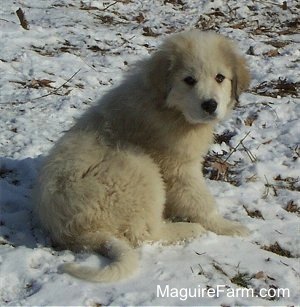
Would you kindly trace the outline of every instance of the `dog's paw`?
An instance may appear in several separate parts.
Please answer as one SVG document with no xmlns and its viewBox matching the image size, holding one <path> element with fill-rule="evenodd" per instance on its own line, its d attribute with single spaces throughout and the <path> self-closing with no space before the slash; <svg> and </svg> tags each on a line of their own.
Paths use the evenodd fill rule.
<svg viewBox="0 0 300 307">
<path fill-rule="evenodd" d="M 194 223 L 182 222 L 178 222 L 176 223 L 165 223 L 160 230 L 156 235 L 155 240 L 159 240 L 165 243 L 165 244 L 169 244 L 187 241 L 191 240 L 205 233 L 207 229 L 203 228 L 200 224 Z"/>
<path fill-rule="evenodd" d="M 211 230 L 218 234 L 222 235 L 235 236 L 248 236 L 250 233 L 249 229 L 246 227 L 237 222 L 231 221 L 224 219 L 223 219 L 216 223 L 214 228 L 212 229 Z"/>
<path fill-rule="evenodd" d="M 248 228 L 244 226 L 239 223 L 235 222 L 231 222 L 231 226 L 224 232 L 225 235 L 236 236 L 247 236 L 251 233 L 250 232 Z"/>
</svg>

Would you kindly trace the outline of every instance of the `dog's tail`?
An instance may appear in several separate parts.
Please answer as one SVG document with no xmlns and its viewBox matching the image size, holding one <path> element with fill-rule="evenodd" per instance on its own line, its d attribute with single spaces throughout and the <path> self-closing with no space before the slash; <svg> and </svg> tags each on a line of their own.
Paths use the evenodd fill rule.
<svg viewBox="0 0 300 307">
<path fill-rule="evenodd" d="M 75 277 L 85 280 L 93 282 L 112 282 L 120 280 L 130 275 L 137 269 L 138 265 L 138 256 L 136 251 L 128 245 L 125 241 L 114 238 L 111 238 L 102 242 L 101 247 L 98 248 L 102 254 L 106 256 L 112 260 L 111 264 L 107 265 L 102 269 L 98 269 L 86 266 L 79 265 L 74 263 L 69 263 L 63 264 L 60 268 L 63 272 L 67 273 Z"/>
</svg>

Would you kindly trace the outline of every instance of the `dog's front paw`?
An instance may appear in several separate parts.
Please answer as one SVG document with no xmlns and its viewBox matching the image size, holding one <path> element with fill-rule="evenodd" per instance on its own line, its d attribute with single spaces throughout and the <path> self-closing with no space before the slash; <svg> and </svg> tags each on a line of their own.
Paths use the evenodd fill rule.
<svg viewBox="0 0 300 307">
<path fill-rule="evenodd" d="M 249 229 L 246 227 L 237 222 L 230 222 L 231 226 L 230 224 L 229 228 L 223 229 L 225 230 L 223 234 L 225 235 L 236 236 L 248 236 L 250 233 Z"/>
<path fill-rule="evenodd" d="M 211 230 L 216 233 L 219 234 L 223 235 L 236 236 L 248 236 L 250 233 L 249 229 L 246 227 L 237 222 L 227 220 L 222 218 L 214 226 Z"/>
</svg>

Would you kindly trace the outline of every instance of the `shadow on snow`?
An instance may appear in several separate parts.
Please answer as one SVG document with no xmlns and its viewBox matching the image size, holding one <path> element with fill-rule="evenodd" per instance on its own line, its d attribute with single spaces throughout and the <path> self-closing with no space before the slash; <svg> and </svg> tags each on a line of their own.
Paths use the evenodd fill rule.
<svg viewBox="0 0 300 307">
<path fill-rule="evenodd" d="M 31 198 L 31 194 L 37 174 L 39 166 L 42 160 L 42 157 L 34 158 L 28 158 L 20 160 L 16 160 L 8 158 L 0 157 L 0 235 L 0 245 L 23 246 L 31 248 L 37 247 L 43 245 L 49 245 L 49 240 L 43 231 L 39 227 L 37 220 L 33 213 L 33 206 Z"/>
</svg>

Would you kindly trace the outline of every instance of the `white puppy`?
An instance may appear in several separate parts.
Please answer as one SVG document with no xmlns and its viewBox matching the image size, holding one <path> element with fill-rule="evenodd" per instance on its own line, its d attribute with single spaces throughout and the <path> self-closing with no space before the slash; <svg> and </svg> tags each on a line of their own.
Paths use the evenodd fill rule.
<svg viewBox="0 0 300 307">
<path fill-rule="evenodd" d="M 42 224 L 50 233 L 54 242 L 66 248 L 96 251 L 113 259 L 111 264 L 102 269 L 90 268 L 73 264 L 64 265 L 63 270 L 77 277 L 92 281 L 115 281 L 125 277 L 137 268 L 137 254 L 133 248 L 142 242 L 160 240 L 168 244 L 196 237 L 207 230 L 226 235 L 247 235 L 247 229 L 239 224 L 225 219 L 217 212 L 215 201 L 206 186 L 201 170 L 202 160 L 213 140 L 213 126 L 225 117 L 237 101 L 239 95 L 249 85 L 249 74 L 244 60 L 236 51 L 232 42 L 218 34 L 193 30 L 171 35 L 150 58 L 140 62 L 119 86 L 113 89 L 79 119 L 76 125 L 59 140 L 44 162 L 35 191 L 35 206 Z"/>
</svg>

